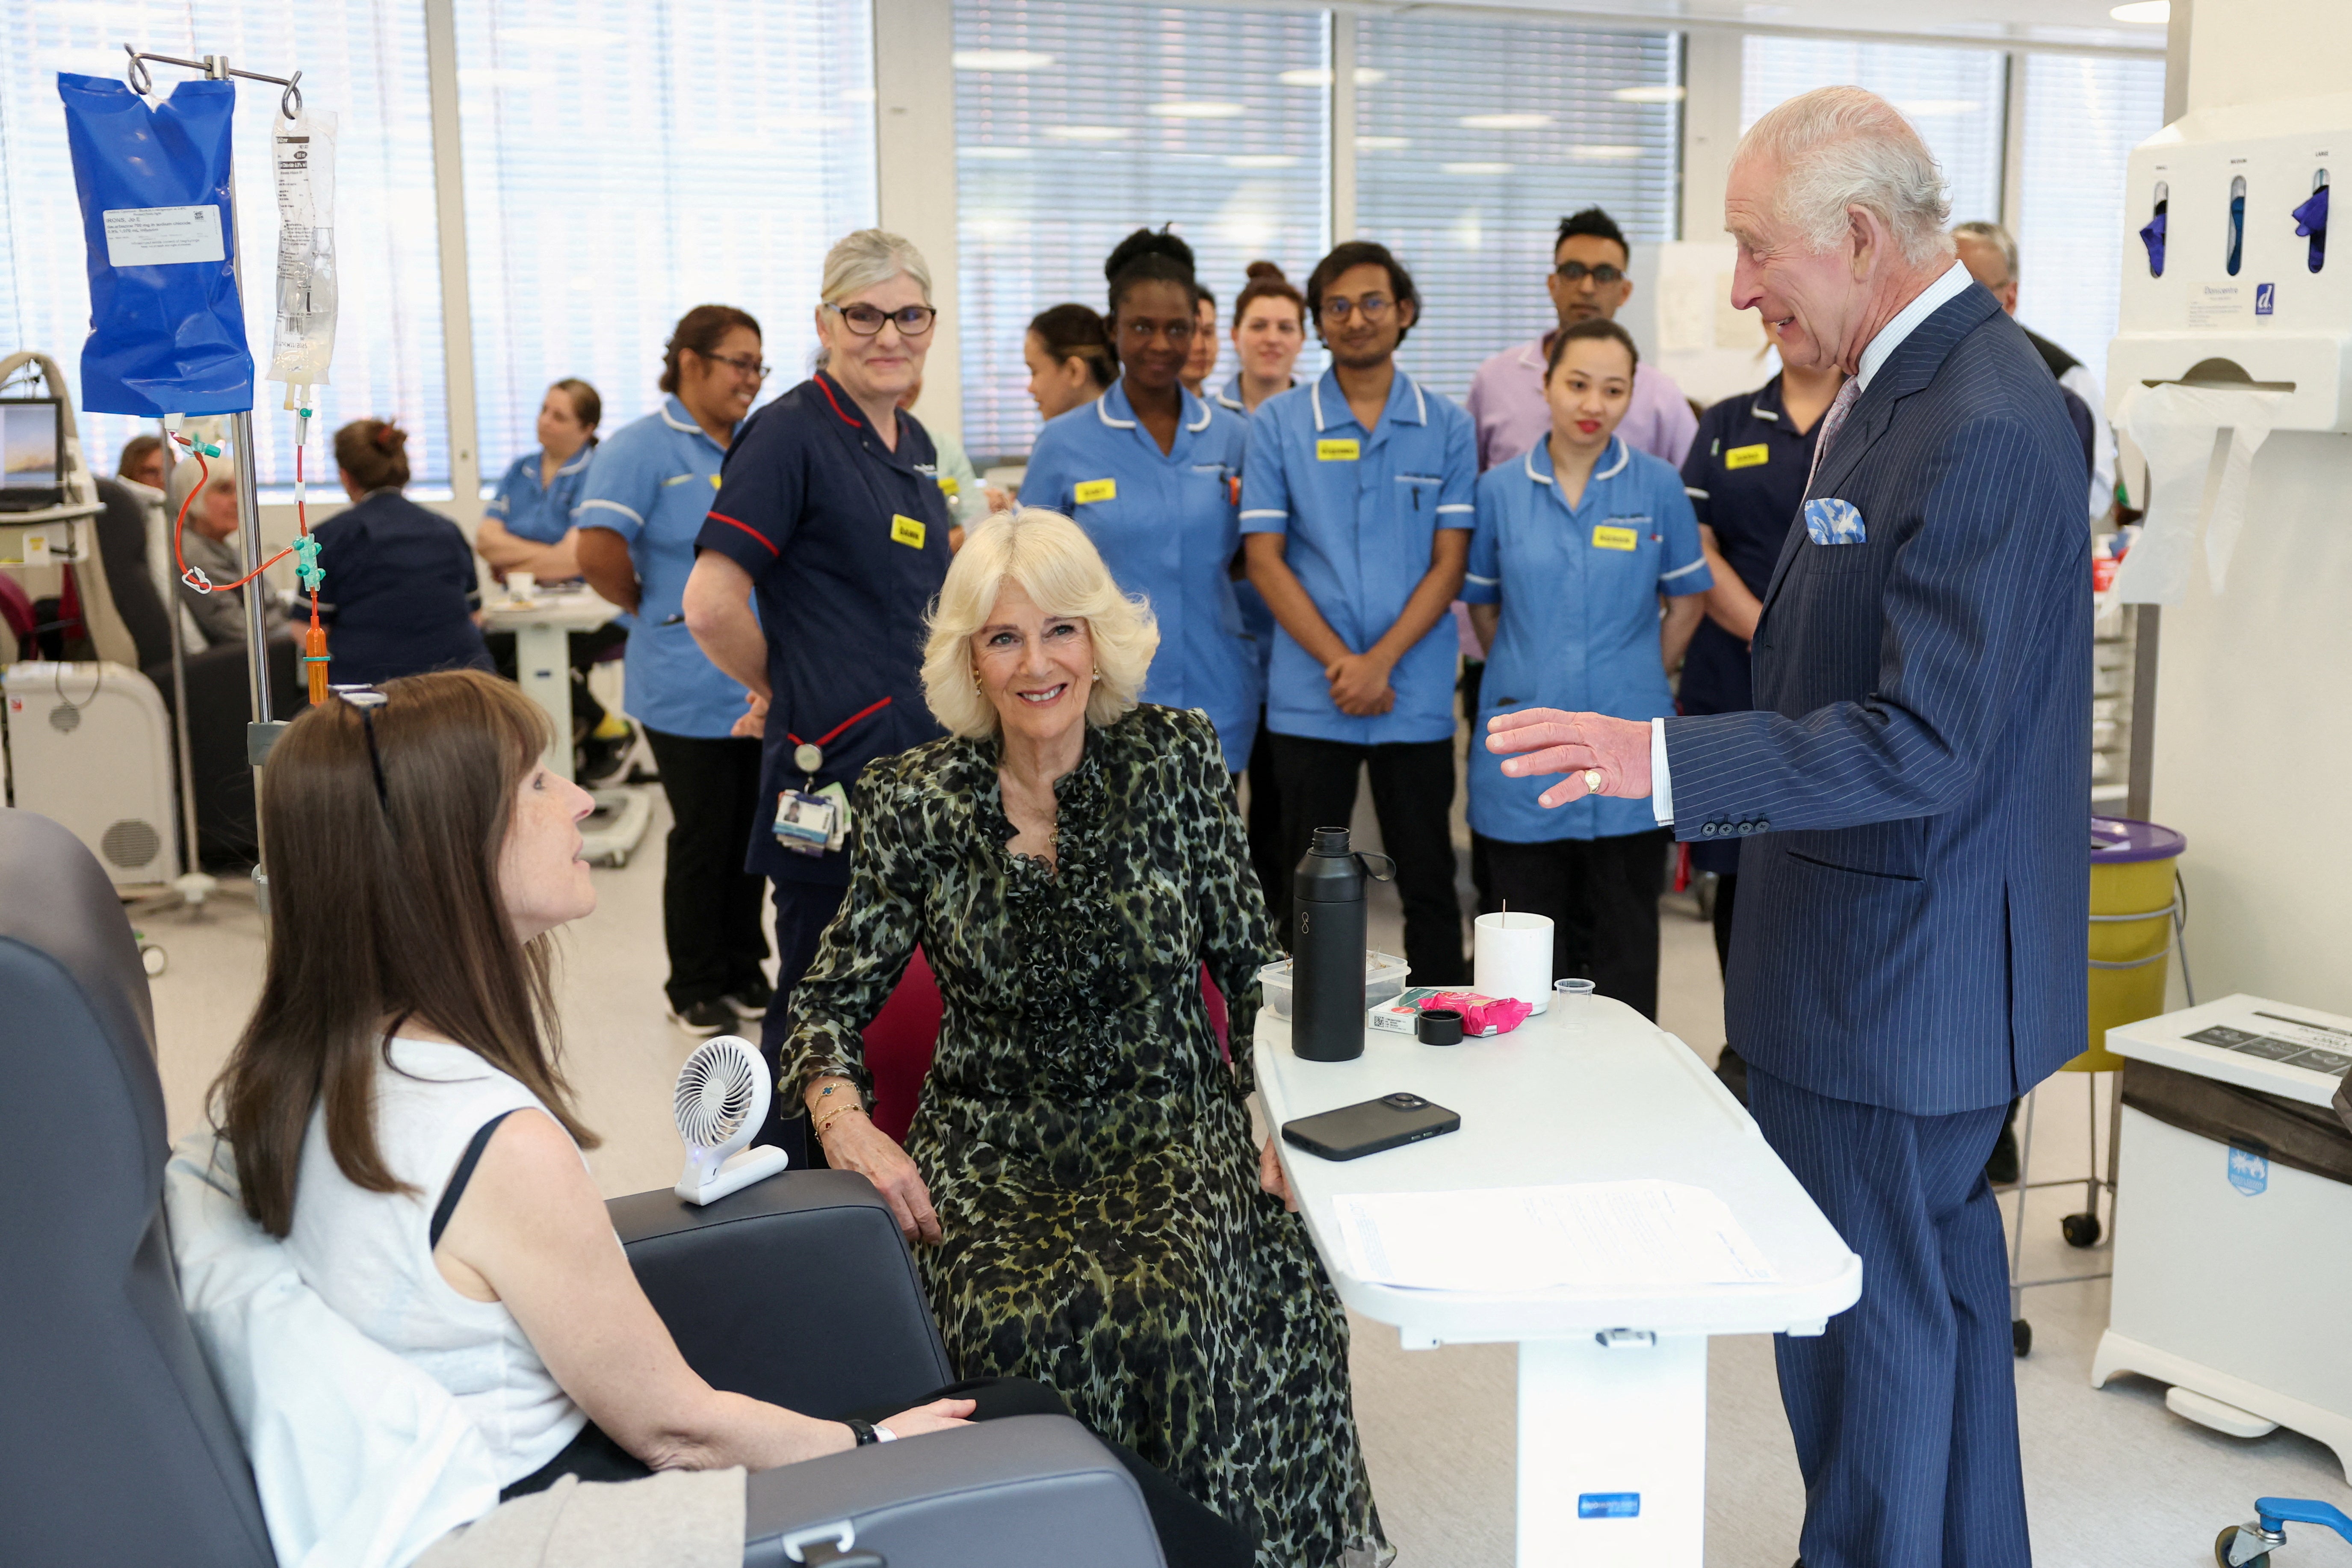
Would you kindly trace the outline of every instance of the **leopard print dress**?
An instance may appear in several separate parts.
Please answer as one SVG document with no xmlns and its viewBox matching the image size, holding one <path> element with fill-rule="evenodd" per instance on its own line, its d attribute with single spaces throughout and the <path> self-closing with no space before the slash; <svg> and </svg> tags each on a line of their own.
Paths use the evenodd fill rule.
<svg viewBox="0 0 2352 1568">
<path fill-rule="evenodd" d="M 1082 1421 L 1167 1472 L 1194 1497 L 1258 1539 L 1257 1568 L 1321 1568 L 1388 1560 L 1352 1416 L 1343 1311 L 1298 1219 L 1260 1189 L 1245 1102 L 1259 966 L 1276 955 L 1214 731 L 1202 715 L 1146 705 L 1088 734 L 1082 763 L 1057 784 L 1057 868 L 1009 851 L 995 741 L 941 740 L 868 765 L 854 803 L 852 883 L 812 967 L 793 993 L 783 1083 L 793 1102 L 813 1077 L 841 1073 L 869 1088 L 861 1039 L 919 943 L 937 976 L 945 1008 L 935 1058 L 906 1143 L 937 1204 L 944 1241 L 919 1254 L 935 1311 L 960 1376 L 1029 1376 L 1060 1392 Z M 1236 1066 L 1223 1063 L 1198 980 L 1203 963 L 1227 1001 Z"/>
</svg>

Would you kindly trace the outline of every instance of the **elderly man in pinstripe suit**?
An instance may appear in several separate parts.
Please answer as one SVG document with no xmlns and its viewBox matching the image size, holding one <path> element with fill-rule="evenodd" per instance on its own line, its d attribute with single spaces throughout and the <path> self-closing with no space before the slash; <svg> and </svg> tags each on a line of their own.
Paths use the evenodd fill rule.
<svg viewBox="0 0 2352 1568">
<path fill-rule="evenodd" d="M 2024 334 L 1953 258 L 1940 175 L 1924 143 L 1889 104 L 1857 88 L 1830 88 L 1792 99 L 1756 122 L 1735 154 L 1726 225 L 1740 245 L 1733 302 L 1776 323 L 1788 363 L 1841 366 L 1850 378 L 1825 420 L 1811 479 L 1770 582 L 1752 648 L 1757 710 L 1635 724 L 1595 715 L 1528 710 L 1495 718 L 1487 742 L 1515 777 L 1570 772 L 1540 797 L 1556 805 L 1588 791 L 1650 799 L 1681 838 L 1738 837 L 1742 884 L 1727 976 L 1727 1035 L 1750 1067 L 1751 1108 L 1764 1133 L 1865 1263 L 1862 1300 L 1817 1339 L 1780 1339 L 1778 1369 L 1809 1498 L 1801 1551 L 1811 1568 L 2023 1568 L 2028 1563 L 2002 1223 L 1982 1170 L 2010 1100 L 2084 1047 L 2091 612 L 2083 455 L 2052 379 Z"/>
</svg>

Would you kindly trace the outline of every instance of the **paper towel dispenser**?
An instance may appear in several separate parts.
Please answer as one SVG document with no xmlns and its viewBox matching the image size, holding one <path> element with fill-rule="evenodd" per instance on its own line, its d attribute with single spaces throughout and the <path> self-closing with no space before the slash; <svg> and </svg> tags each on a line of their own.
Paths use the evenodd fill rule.
<svg viewBox="0 0 2352 1568">
<path fill-rule="evenodd" d="M 2199 110 L 2167 127 L 2135 150 L 2128 160 L 2126 248 L 2117 333 L 2110 348 L 2105 394 L 2109 416 L 2122 421 L 2124 400 L 2137 388 L 2172 383 L 2283 394 L 2271 411 L 2271 429 L 2352 432 L 2352 255 L 2328 258 L 2325 241 L 2330 171 L 2352 166 L 2352 93 Z"/>
</svg>

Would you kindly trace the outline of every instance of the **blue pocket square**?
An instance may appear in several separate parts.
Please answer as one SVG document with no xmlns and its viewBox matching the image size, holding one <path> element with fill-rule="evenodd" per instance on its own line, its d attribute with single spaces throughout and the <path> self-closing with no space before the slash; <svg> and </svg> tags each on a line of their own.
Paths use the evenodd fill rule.
<svg viewBox="0 0 2352 1568">
<path fill-rule="evenodd" d="M 1806 500 L 1802 511 L 1808 535 L 1815 544 L 1836 545 L 1861 543 L 1866 542 L 1866 529 L 1862 515 L 1851 503 L 1832 497 Z"/>
</svg>

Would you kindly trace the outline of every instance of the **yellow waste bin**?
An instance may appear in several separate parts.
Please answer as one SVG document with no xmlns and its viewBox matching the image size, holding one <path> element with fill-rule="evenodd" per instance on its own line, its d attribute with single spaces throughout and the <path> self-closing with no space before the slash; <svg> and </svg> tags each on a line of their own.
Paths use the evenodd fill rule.
<svg viewBox="0 0 2352 1568">
<path fill-rule="evenodd" d="M 2107 1029 L 2156 1016 L 2165 1011 L 2168 958 L 2172 935 L 2176 863 L 2186 846 L 2183 835 L 2159 825 L 2126 818 L 2092 817 L 2087 1050 L 2061 1070 L 2120 1071 L 2124 1059 L 2105 1048 Z"/>
</svg>

